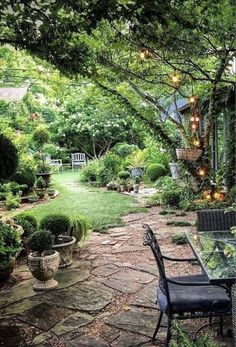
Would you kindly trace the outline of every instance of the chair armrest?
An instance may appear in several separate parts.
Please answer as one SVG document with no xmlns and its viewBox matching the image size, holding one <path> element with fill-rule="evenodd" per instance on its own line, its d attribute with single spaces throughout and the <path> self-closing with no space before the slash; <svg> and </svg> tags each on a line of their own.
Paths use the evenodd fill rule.
<svg viewBox="0 0 236 347">
<path fill-rule="evenodd" d="M 196 258 L 174 258 L 163 255 L 162 254 L 162 258 L 165 260 L 170 261 L 182 262 L 189 261 L 195 261 L 198 259 Z"/>
<path fill-rule="evenodd" d="M 169 278 L 167 278 L 167 282 L 170 283 L 171 283 L 182 286 L 209 286 L 210 284 L 210 282 L 193 282 L 179 281 L 173 280 Z"/>
</svg>

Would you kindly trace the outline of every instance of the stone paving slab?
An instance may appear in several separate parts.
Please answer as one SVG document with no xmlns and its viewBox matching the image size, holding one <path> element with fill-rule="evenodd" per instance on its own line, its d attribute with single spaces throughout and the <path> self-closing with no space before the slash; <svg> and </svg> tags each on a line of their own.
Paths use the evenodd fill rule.
<svg viewBox="0 0 236 347">
<path fill-rule="evenodd" d="M 34 278 L 20 283 L 9 289 L 3 290 L 1 290 L 0 301 L 0 308 L 2 308 L 12 303 L 14 303 L 26 298 L 32 297 L 40 294 L 36 293 L 33 289 L 33 285 L 35 282 Z"/>
<path fill-rule="evenodd" d="M 120 245 L 122 246 L 117 249 L 112 250 L 112 252 L 113 254 L 129 252 L 129 253 L 132 252 L 142 252 L 147 250 L 145 248 L 141 246 L 129 245 Z M 116 246 L 115 244 L 114 248 Z"/>
<path fill-rule="evenodd" d="M 112 343 L 112 347 L 132 347 L 139 346 L 151 340 L 149 339 L 151 338 L 137 334 L 123 332 L 118 339 L 117 339 Z"/>
<path fill-rule="evenodd" d="M 108 288 L 104 285 L 102 283 L 98 284 L 98 282 L 88 281 L 90 282 L 84 282 L 68 288 L 47 293 L 42 298 L 43 300 L 56 305 L 70 309 L 75 309 L 85 311 L 91 313 L 97 312 L 107 306 L 111 302 L 113 295 L 112 289 Z"/>
<path fill-rule="evenodd" d="M 120 271 L 120 269 L 119 267 L 112 264 L 106 264 L 108 265 L 100 266 L 96 267 L 93 271 L 92 269 L 92 274 L 96 276 L 100 276 L 107 277 L 111 275 Z"/>
<path fill-rule="evenodd" d="M 0 346 L 7 347 L 23 347 L 27 346 L 27 335 L 23 328 L 21 324 L 9 325 L 8 321 L 2 322 L 4 321 L 0 321 Z"/>
<path fill-rule="evenodd" d="M 157 295 L 157 284 L 154 282 L 145 287 L 140 291 L 139 292 L 131 303 L 131 305 L 148 308 L 152 308 L 154 309 L 158 306 L 156 305 Z"/>
<path fill-rule="evenodd" d="M 109 346 L 105 341 L 97 340 L 91 337 L 84 335 L 82 336 L 80 336 L 70 341 L 67 345 L 67 347 L 109 347 Z"/>
<path fill-rule="evenodd" d="M 69 311 L 49 304 L 47 303 L 41 303 L 36 306 L 28 310 L 22 315 L 17 318 L 20 320 L 31 325 L 32 325 L 41 330 L 47 331 L 49 330 L 61 320 L 67 316 L 69 315 Z"/>
<path fill-rule="evenodd" d="M 0 312 L 0 316 L 3 317 L 19 315 L 23 314 L 26 310 L 30 309 L 36 306 L 40 303 L 39 299 L 33 300 L 29 299 L 25 299 L 25 300 L 15 303 L 14 303 L 11 305 L 1 309 Z"/>
<path fill-rule="evenodd" d="M 154 315 L 149 314 L 141 311 L 131 310 L 127 311 L 126 311 L 116 314 L 106 321 L 106 324 L 108 324 L 117 328 L 147 336 L 148 337 L 152 337 L 154 331 L 157 323 L 158 316 L 158 312 Z"/>
<path fill-rule="evenodd" d="M 75 313 L 70 315 L 64 319 L 54 326 L 51 330 L 51 332 L 57 334 L 55 335 L 60 336 L 62 335 L 76 330 L 78 333 L 78 328 L 87 325 L 93 321 L 94 317 L 90 315 L 81 312 L 77 312 Z"/>
<path fill-rule="evenodd" d="M 143 284 L 145 284 L 149 283 L 154 280 L 154 276 L 153 276 L 149 274 L 133 270 L 134 271 L 127 270 L 125 271 L 119 272 L 114 274 L 107 278 L 102 281 L 105 285 L 109 287 L 117 290 L 124 293 L 135 293 L 141 288 Z"/>
</svg>

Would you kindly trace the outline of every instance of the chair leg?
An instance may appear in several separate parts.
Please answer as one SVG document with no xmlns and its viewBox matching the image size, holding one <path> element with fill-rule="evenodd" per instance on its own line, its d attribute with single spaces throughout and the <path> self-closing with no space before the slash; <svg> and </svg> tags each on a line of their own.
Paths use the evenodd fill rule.
<svg viewBox="0 0 236 347">
<path fill-rule="evenodd" d="M 165 347 L 169 347 L 169 345 L 171 338 L 172 334 L 171 330 L 172 320 L 169 316 L 168 318 L 167 333 L 166 342 Z"/>
<path fill-rule="evenodd" d="M 161 310 L 160 313 L 158 320 L 157 325 L 152 338 L 152 341 L 156 340 L 155 339 L 160 326 L 163 315 L 163 313 Z"/>
</svg>

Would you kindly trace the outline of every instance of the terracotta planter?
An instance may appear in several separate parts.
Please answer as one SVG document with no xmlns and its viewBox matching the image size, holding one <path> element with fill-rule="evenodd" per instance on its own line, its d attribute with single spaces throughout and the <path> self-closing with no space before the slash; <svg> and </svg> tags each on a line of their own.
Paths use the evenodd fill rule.
<svg viewBox="0 0 236 347">
<path fill-rule="evenodd" d="M 53 249 L 59 252 L 60 254 L 60 259 L 61 257 L 59 268 L 62 268 L 70 266 L 72 263 L 72 256 L 74 247 L 76 240 L 76 238 L 72 236 L 73 237 L 65 236 L 60 236 L 59 238 L 59 242 L 61 243 L 55 244 L 53 245 Z"/>
<path fill-rule="evenodd" d="M 202 153 L 202 150 L 198 149 L 176 149 L 176 152 L 177 158 L 181 160 L 194 161 L 198 160 Z"/>
<path fill-rule="evenodd" d="M 31 253 L 28 257 L 27 264 L 32 274 L 37 280 L 33 287 L 35 291 L 42 291 L 51 289 L 56 288 L 58 284 L 56 280 L 53 279 L 53 277 L 57 271 L 59 266 L 60 260 L 60 255 L 57 251 L 51 250 L 53 251 L 45 251 L 44 256 L 40 256 L 37 252 Z"/>
<path fill-rule="evenodd" d="M 2 282 L 8 279 L 8 278 L 13 271 L 14 270 L 15 262 L 15 258 L 12 258 L 4 269 L 1 269 L 0 267 L 0 282 Z"/>
</svg>

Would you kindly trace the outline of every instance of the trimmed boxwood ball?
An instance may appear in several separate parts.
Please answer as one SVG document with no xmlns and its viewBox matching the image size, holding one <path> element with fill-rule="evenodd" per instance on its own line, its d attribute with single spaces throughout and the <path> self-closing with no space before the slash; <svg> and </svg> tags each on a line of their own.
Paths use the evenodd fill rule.
<svg viewBox="0 0 236 347">
<path fill-rule="evenodd" d="M 44 230 L 38 230 L 40 231 L 36 231 L 32 234 L 30 236 L 28 240 L 28 243 L 30 250 L 38 252 L 41 254 L 44 251 L 49 250 L 52 248 L 53 242 L 53 237 L 50 231 Z"/>
<path fill-rule="evenodd" d="M 29 237 L 33 232 L 37 230 L 37 221 L 35 217 L 30 215 L 26 213 L 21 213 L 15 216 L 14 215 L 14 219 L 15 223 L 21 226 L 23 226 L 22 227 L 24 231 L 24 235 L 25 237 Z"/>
<path fill-rule="evenodd" d="M 15 174 L 16 171 L 18 166 L 18 153 L 16 148 L 10 139 L 6 138 L 4 135 L 0 134 L 0 179 L 4 179 L 2 180 L 8 179 Z"/>
<path fill-rule="evenodd" d="M 118 177 L 121 179 L 125 179 L 123 180 L 130 178 L 130 173 L 127 171 L 121 171 L 118 173 Z"/>
<path fill-rule="evenodd" d="M 146 171 L 146 174 L 149 180 L 153 182 L 157 180 L 159 177 L 164 176 L 167 174 L 167 171 L 164 165 L 160 164 L 152 164 L 149 166 L 148 167 Z"/>
<path fill-rule="evenodd" d="M 58 241 L 58 236 L 61 234 L 68 234 L 71 225 L 69 217 L 63 214 L 49 214 L 42 219 L 40 224 L 40 228 L 44 230 L 49 230 L 55 237 L 55 243 L 59 242 Z"/>
<path fill-rule="evenodd" d="M 39 147 L 42 146 L 48 142 L 49 142 L 50 137 L 50 133 L 49 132 L 45 126 L 40 125 L 34 130 L 32 138 L 33 140 Z"/>
</svg>

